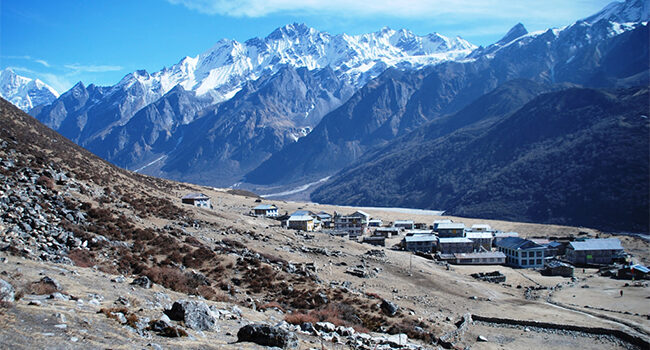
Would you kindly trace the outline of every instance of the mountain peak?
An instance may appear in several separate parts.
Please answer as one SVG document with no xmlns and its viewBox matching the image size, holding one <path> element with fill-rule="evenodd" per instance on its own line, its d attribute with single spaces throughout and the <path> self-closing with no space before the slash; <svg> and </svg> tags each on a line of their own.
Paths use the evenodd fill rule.
<svg viewBox="0 0 650 350">
<path fill-rule="evenodd" d="M 522 23 L 518 23 L 512 27 L 503 38 L 502 38 L 496 43 L 503 45 L 504 45 L 524 35 L 528 34 L 527 30 Z"/>
<path fill-rule="evenodd" d="M 24 111 L 28 111 L 34 107 L 43 104 L 49 104 L 59 96 L 58 92 L 40 80 L 28 78 L 17 74 L 10 68 L 6 68 L 0 72 L 0 96 L 6 99 L 10 102 Z"/>
<path fill-rule="evenodd" d="M 627 0 L 623 2 L 613 2 L 604 7 L 601 11 L 582 20 L 592 24 L 602 20 L 606 20 L 612 22 L 622 23 L 637 22 L 645 22 L 650 20 L 650 3 L 646 0 Z"/>
<path fill-rule="evenodd" d="M 270 34 L 267 37 L 267 39 L 276 40 L 289 37 L 291 38 L 294 37 L 305 36 L 311 34 L 318 32 L 317 31 L 303 23 L 294 22 L 294 23 L 283 26 L 276 29 Z"/>
</svg>

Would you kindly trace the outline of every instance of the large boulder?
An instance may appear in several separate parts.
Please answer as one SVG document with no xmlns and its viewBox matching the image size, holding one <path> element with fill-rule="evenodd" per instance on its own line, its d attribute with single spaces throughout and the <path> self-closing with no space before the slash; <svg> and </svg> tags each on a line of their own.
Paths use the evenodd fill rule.
<svg viewBox="0 0 650 350">
<path fill-rule="evenodd" d="M 292 348 L 297 347 L 298 344 L 297 337 L 292 333 L 279 327 L 274 327 L 263 324 L 250 324 L 243 327 L 239 330 L 237 335 L 238 339 L 238 342 L 251 342 L 265 346 L 271 346 L 283 348 Z"/>
<path fill-rule="evenodd" d="M 15 291 L 12 285 L 4 280 L 0 279 L 0 301 L 5 302 L 13 302 L 15 297 Z"/>
<path fill-rule="evenodd" d="M 204 302 L 184 300 L 175 301 L 170 310 L 164 311 L 171 320 L 182 321 L 184 322 L 186 326 L 192 329 L 201 331 L 212 330 L 216 327 L 217 320 L 214 316 L 209 307 Z"/>
<path fill-rule="evenodd" d="M 399 309 L 399 307 L 395 304 L 389 301 L 384 299 L 381 303 L 380 307 L 383 312 L 388 316 L 392 316 L 391 317 L 395 315 Z"/>
</svg>

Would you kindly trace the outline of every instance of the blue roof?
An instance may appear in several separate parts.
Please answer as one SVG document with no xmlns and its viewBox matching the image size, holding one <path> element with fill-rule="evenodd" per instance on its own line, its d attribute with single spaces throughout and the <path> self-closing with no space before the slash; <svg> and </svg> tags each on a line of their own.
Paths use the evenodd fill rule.
<svg viewBox="0 0 650 350">
<path fill-rule="evenodd" d="M 543 248 L 543 246 L 536 243 L 532 241 L 518 237 L 508 237 L 503 239 L 496 244 L 499 247 L 516 250 L 520 249 L 525 250 L 530 249 Z"/>
<path fill-rule="evenodd" d="M 639 264 L 636 264 L 629 267 L 632 269 L 634 269 L 646 274 L 650 272 L 650 270 L 649 268 Z"/>
<path fill-rule="evenodd" d="M 268 210 L 277 209 L 277 207 L 273 205 L 259 205 L 252 209 L 257 210 Z"/>
</svg>

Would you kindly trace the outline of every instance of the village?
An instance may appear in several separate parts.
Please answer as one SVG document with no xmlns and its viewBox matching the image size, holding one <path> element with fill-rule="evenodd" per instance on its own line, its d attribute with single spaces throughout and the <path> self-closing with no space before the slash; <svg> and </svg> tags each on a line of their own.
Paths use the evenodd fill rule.
<svg viewBox="0 0 650 350">
<path fill-rule="evenodd" d="M 576 236 L 540 236 L 523 238 L 516 232 L 505 232 L 486 224 L 474 224 L 468 227 L 463 222 L 455 222 L 450 219 L 434 220 L 430 223 L 415 222 L 414 220 L 398 220 L 386 222 L 361 210 L 357 210 L 349 214 L 318 212 L 301 209 L 281 215 L 278 207 L 273 204 L 260 204 L 250 209 L 250 216 L 268 218 L 278 221 L 281 227 L 302 232 L 317 232 L 343 238 L 360 243 L 408 252 L 441 263 L 459 265 L 503 265 L 518 269 L 535 269 L 545 276 L 573 277 L 575 268 L 599 268 L 602 275 L 623 279 L 638 280 L 650 278 L 650 268 L 636 262 L 633 257 L 625 251 L 618 238 L 591 238 Z M 194 193 L 183 197 L 182 202 L 210 209 L 211 205 L 209 197 L 203 194 Z M 486 276 L 487 280 L 495 280 L 495 276 Z"/>
</svg>

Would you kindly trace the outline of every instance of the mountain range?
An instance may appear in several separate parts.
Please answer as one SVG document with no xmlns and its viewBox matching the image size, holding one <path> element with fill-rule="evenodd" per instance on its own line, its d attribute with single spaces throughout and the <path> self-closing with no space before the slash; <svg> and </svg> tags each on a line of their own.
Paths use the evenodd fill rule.
<svg viewBox="0 0 650 350">
<path fill-rule="evenodd" d="M 513 27 L 502 39 L 487 47 L 477 47 L 460 38 L 450 39 L 435 33 L 419 37 L 406 30 L 383 29 L 366 35 L 331 35 L 297 23 L 278 28 L 266 37 L 239 42 L 224 39 L 197 57 L 185 57 L 177 64 L 154 73 L 139 71 L 128 74 L 117 85 L 104 87 L 79 83 L 49 104 L 38 105 L 29 112 L 50 127 L 116 165 L 152 175 L 214 186 L 251 186 L 277 188 L 304 184 L 332 177 L 313 193 L 313 200 L 344 204 L 402 205 L 450 210 L 461 214 L 505 217 L 506 208 L 473 211 L 458 200 L 417 200 L 423 196 L 431 196 L 426 181 L 408 190 L 411 200 L 391 201 L 387 191 L 386 197 L 345 193 L 359 184 L 350 175 L 356 169 L 372 169 L 378 158 L 399 154 L 408 140 L 445 140 L 467 128 L 484 130 L 505 120 L 542 94 L 574 94 L 577 88 L 627 98 L 621 89 L 648 86 L 648 4 L 642 0 L 611 3 L 598 13 L 562 28 L 529 33 L 521 22 Z M 559 215 L 555 210 L 544 216 L 514 211 L 511 218 L 580 224 L 586 216 Z M 382 189 L 403 189 L 389 176 L 378 176 L 371 182 Z M 499 96 L 508 100 L 498 105 L 486 104 L 485 96 Z M 563 101 L 560 96 L 548 101 Z M 643 227 L 642 222 L 628 227 Z M 488 110 L 476 106 L 482 102 Z"/>
</svg>

